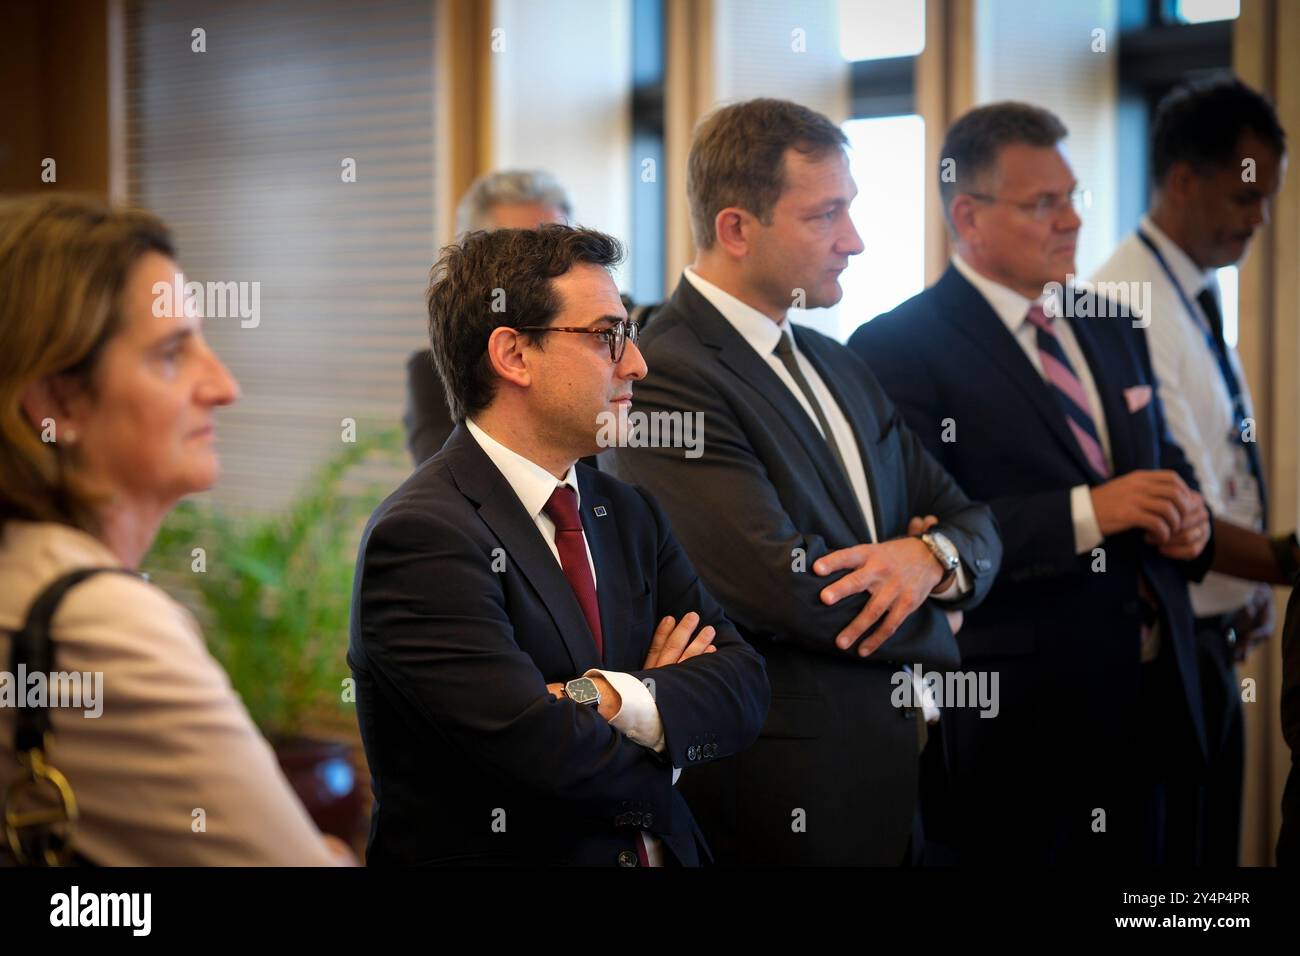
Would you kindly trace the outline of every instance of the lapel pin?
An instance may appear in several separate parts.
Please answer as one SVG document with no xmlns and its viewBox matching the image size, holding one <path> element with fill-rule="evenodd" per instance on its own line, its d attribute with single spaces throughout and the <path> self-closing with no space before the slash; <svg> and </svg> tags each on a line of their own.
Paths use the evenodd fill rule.
<svg viewBox="0 0 1300 956">
<path fill-rule="evenodd" d="M 594 506 L 593 512 L 596 517 L 603 517 L 607 515 L 607 509 L 603 506 Z"/>
</svg>

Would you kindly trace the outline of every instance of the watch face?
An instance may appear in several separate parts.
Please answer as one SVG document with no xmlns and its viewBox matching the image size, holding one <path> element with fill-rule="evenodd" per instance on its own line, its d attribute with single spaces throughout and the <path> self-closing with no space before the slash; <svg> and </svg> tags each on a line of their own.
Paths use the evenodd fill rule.
<svg viewBox="0 0 1300 956">
<path fill-rule="evenodd" d="M 568 683 L 565 689 L 570 698 L 578 703 L 587 703 L 596 699 L 599 695 L 595 683 L 589 678 L 578 678 Z"/>
<path fill-rule="evenodd" d="M 955 569 L 960 562 L 960 558 L 954 546 L 945 536 L 937 532 L 932 532 L 928 536 L 937 548 L 941 561 L 950 570 Z"/>
</svg>

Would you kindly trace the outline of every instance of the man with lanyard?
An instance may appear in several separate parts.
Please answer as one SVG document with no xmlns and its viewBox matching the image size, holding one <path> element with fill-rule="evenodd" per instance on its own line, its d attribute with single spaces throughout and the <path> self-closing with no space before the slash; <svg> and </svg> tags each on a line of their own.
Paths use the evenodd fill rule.
<svg viewBox="0 0 1300 956">
<path fill-rule="evenodd" d="M 1197 804 L 1181 808 L 1198 832 L 1197 862 L 1207 864 L 1238 865 L 1244 740 L 1242 702 L 1234 665 L 1273 630 L 1272 584 L 1290 584 L 1297 569 L 1296 535 L 1268 538 L 1267 496 L 1251 398 L 1235 349 L 1225 336 L 1216 270 L 1241 261 L 1256 230 L 1268 221 L 1270 204 L 1285 174 L 1285 135 L 1268 100 L 1233 77 L 1177 88 L 1160 105 L 1155 116 L 1152 149 L 1153 195 L 1149 213 L 1092 278 L 1098 282 L 1140 282 L 1147 291 L 1143 318 L 1169 430 L 1196 470 L 1202 493 L 1214 517 L 1215 554 L 1211 574 L 1190 589 L 1196 621 L 1208 746 L 1209 772 Z"/>
</svg>

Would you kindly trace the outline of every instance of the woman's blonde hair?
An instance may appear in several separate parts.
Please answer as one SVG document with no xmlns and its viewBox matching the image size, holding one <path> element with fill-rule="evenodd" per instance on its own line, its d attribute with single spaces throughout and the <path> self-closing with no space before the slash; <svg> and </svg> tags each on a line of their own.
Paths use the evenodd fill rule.
<svg viewBox="0 0 1300 956">
<path fill-rule="evenodd" d="M 121 300 L 130 271 L 140 257 L 151 250 L 175 258 L 171 232 L 157 217 L 140 210 L 111 207 L 97 200 L 63 194 L 46 194 L 0 200 L 0 528 L 8 519 L 55 521 L 92 531 L 97 494 L 78 473 L 68 446 L 58 444 L 57 425 L 51 442 L 44 428 L 34 425 L 21 406 L 22 396 L 32 383 L 55 375 L 93 392 L 95 373 L 105 346 L 122 327 Z"/>
</svg>

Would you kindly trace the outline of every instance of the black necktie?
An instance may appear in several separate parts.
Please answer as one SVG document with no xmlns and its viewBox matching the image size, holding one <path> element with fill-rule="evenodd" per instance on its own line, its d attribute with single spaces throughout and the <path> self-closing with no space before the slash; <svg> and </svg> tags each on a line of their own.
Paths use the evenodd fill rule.
<svg viewBox="0 0 1300 956">
<path fill-rule="evenodd" d="M 825 439 L 846 480 L 849 480 L 849 473 L 833 433 L 819 401 L 798 365 L 791 336 L 783 332 L 774 350 L 811 407 Z"/>
</svg>

